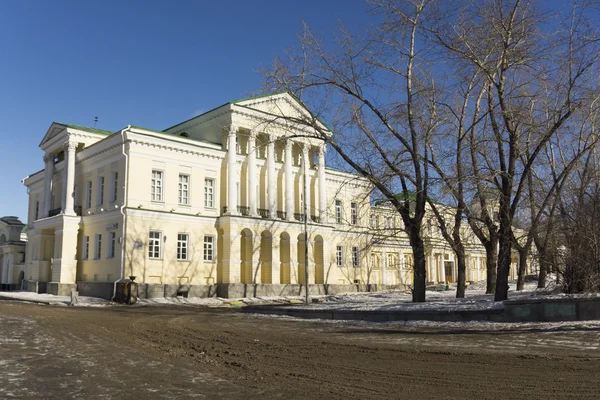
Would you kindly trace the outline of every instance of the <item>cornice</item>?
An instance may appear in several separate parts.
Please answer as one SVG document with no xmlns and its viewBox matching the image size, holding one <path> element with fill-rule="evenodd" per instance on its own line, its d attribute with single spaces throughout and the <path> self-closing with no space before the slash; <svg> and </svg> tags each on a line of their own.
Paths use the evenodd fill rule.
<svg viewBox="0 0 600 400">
<path fill-rule="evenodd" d="M 132 138 L 128 140 L 130 147 L 134 146 L 157 149 L 183 154 L 206 157 L 207 158 L 217 159 L 219 160 L 223 158 L 223 155 L 200 150 L 196 150 L 189 148 L 185 148 L 177 146 L 171 144 L 161 143 L 158 141 L 154 141 L 148 140 L 144 138 Z M 220 150 L 213 149 L 214 152 L 219 152 Z"/>
<path fill-rule="evenodd" d="M 176 134 L 190 129 L 213 121 L 227 115 L 231 114 L 232 110 L 230 109 L 226 109 L 211 116 L 204 119 L 200 118 L 200 121 L 196 121 L 192 123 L 193 119 L 189 124 L 184 123 L 182 126 L 177 128 L 170 132 L 171 133 Z"/>
</svg>

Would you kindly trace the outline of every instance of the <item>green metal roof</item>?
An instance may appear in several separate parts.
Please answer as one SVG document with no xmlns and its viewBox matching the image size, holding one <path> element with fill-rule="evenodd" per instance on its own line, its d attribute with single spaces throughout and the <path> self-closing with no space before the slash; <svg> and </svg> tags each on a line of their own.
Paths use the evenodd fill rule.
<svg viewBox="0 0 600 400">
<path fill-rule="evenodd" d="M 101 134 L 106 135 L 111 135 L 114 133 L 112 132 L 95 128 L 77 125 L 72 124 L 68 124 L 59 122 L 54 122 L 57 124 L 71 128 L 86 131 L 88 132 Z"/>
</svg>

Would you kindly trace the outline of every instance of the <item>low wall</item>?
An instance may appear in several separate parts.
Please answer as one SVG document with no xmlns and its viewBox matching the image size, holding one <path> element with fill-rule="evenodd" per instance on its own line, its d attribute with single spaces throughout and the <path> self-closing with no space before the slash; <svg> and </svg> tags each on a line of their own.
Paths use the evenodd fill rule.
<svg viewBox="0 0 600 400">
<path fill-rule="evenodd" d="M 39 293 L 46 293 L 47 291 L 47 283 L 45 282 L 40 282 L 27 280 L 23 280 L 23 285 L 22 290 L 30 292 Z"/>
<path fill-rule="evenodd" d="M 77 289 L 79 293 L 79 296 L 85 296 L 101 298 L 108 300 L 112 299 L 114 291 L 114 282 L 86 282 L 78 281 L 77 284 Z"/>
<path fill-rule="evenodd" d="M 580 298 L 548 299 L 522 300 L 510 300 L 503 302 L 504 308 L 485 310 L 456 310 L 376 311 L 370 311 L 334 309 L 321 309 L 308 307 L 288 305 L 247 306 L 242 311 L 265 314 L 284 315 L 300 318 L 346 320 L 360 320 L 378 322 L 422 320 L 431 321 L 461 322 L 468 321 L 517 322 L 552 322 L 590 320 L 600 320 L 600 298 Z"/>
<path fill-rule="evenodd" d="M 146 284 L 142 283 L 138 285 L 138 297 L 141 298 L 176 297 L 176 296 L 191 297 L 208 298 L 217 296 L 217 285 L 184 285 L 162 284 Z"/>
<path fill-rule="evenodd" d="M 69 284 L 53 282 L 46 283 L 47 287 L 47 293 L 50 294 L 60 296 L 70 296 L 72 291 L 77 289 L 77 284 Z"/>
<path fill-rule="evenodd" d="M 576 298 L 548 299 L 522 300 L 508 300 L 504 302 L 506 320 L 518 322 L 545 322 L 568 321 L 587 320 L 600 319 L 600 298 Z"/>
<path fill-rule="evenodd" d="M 504 322 L 504 317 L 503 310 L 464 310 L 451 312 L 447 311 L 364 311 L 301 308 L 287 305 L 283 306 L 277 305 L 268 305 L 264 306 L 250 306 L 244 307 L 243 311 L 246 312 L 275 315 L 282 315 L 310 319 L 351 320 L 357 320 L 375 322 L 383 322 L 404 321 L 421 320 L 443 322 L 489 321 L 498 322 Z"/>
<path fill-rule="evenodd" d="M 267 296 L 303 296 L 305 292 L 305 285 L 299 284 L 247 284 L 236 283 L 232 284 L 217 284 L 217 297 L 228 298 L 258 297 Z M 350 285 L 326 284 L 309 284 L 309 295 L 333 295 L 352 292 L 371 292 L 388 288 L 380 285 L 358 285 L 354 284 Z"/>
<path fill-rule="evenodd" d="M 151 284 L 137 283 L 138 291 L 138 297 L 143 299 L 150 298 L 175 297 L 177 296 L 206 298 L 211 297 L 216 297 L 217 293 L 217 289 L 216 285 L 181 285 L 159 284 Z M 97 297 L 109 300 L 113 299 L 114 287 L 114 282 L 78 282 L 77 287 L 80 296 L 84 296 Z"/>
</svg>

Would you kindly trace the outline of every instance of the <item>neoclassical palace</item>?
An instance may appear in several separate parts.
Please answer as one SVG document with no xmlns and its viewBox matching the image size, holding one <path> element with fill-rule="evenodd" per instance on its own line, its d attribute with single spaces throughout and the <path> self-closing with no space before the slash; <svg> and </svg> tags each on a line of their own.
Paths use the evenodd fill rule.
<svg viewBox="0 0 600 400">
<path fill-rule="evenodd" d="M 308 112 L 294 96 L 284 93 L 231 102 L 162 131 L 130 125 L 117 132 L 53 122 L 40 144 L 44 154 L 44 169 L 23 179 L 29 191 L 28 240 L 24 271 L 24 286 L 30 290 L 64 294 L 75 288 L 83 294 L 111 297 L 114 283 L 135 276 L 140 286 L 140 296 L 200 295 L 241 296 L 298 293 L 305 281 L 305 246 L 308 246 L 308 282 L 313 293 L 356 290 L 364 285 L 410 286 L 412 278 L 412 253 L 399 216 L 386 204 L 372 205 L 369 183 L 359 176 L 325 167 L 326 145 L 308 135 L 304 128 L 272 116 L 301 115 Z M 425 227 L 428 282 L 454 281 L 457 275 L 453 254 L 430 217 Z M 468 246 L 468 281 L 485 280 L 485 251 L 466 231 Z M 305 240 L 304 208 L 308 209 Z"/>
</svg>

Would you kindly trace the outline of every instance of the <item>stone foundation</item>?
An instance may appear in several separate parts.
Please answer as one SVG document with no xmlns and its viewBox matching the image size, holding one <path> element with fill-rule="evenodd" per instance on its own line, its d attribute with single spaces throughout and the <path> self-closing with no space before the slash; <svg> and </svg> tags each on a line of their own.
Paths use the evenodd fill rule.
<svg viewBox="0 0 600 400">
<path fill-rule="evenodd" d="M 71 293 L 73 290 L 77 291 L 77 284 L 69 284 L 53 282 L 47 282 L 47 293 L 50 294 L 60 296 L 71 296 Z"/>
<path fill-rule="evenodd" d="M 234 284 L 217 284 L 217 297 L 228 298 L 256 297 L 267 296 L 304 296 L 305 292 L 305 286 L 300 284 L 243 284 L 238 283 Z M 309 295 L 334 295 L 343 293 L 370 292 L 386 289 L 391 289 L 397 287 L 371 284 L 350 284 L 346 285 L 332 284 L 309 284 Z"/>
<path fill-rule="evenodd" d="M 548 322 L 565 321 L 588 320 L 600 319 L 600 298 L 590 298 L 572 297 L 574 298 L 552 299 L 520 300 L 512 300 L 504 301 L 505 313 L 507 321 L 525 322 Z"/>
</svg>

